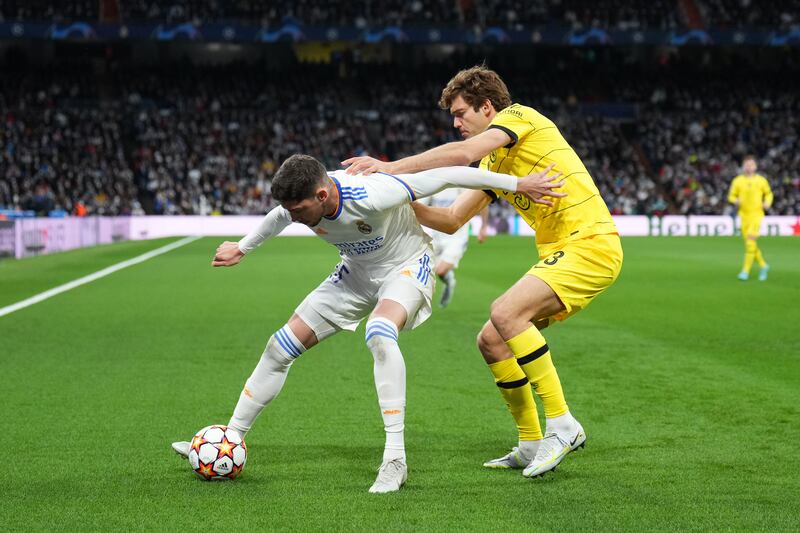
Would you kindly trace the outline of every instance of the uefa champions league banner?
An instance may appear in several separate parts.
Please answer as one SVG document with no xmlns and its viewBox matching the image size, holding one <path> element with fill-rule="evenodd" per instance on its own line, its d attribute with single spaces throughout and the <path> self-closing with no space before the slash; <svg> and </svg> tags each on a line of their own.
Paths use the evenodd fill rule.
<svg viewBox="0 0 800 533">
<path fill-rule="evenodd" d="M 246 234 L 261 221 L 262 216 L 137 216 L 133 217 L 96 217 L 34 218 L 0 221 L 0 257 L 22 257 L 46 254 L 126 240 L 139 240 L 192 235 L 237 238 Z M 740 219 L 727 216 L 669 216 L 660 217 L 634 216 L 615 216 L 614 219 L 621 235 L 625 237 L 644 236 L 675 236 L 704 237 L 740 235 Z M 800 216 L 767 216 L 762 221 L 761 236 L 800 236 Z M 533 236 L 534 232 L 519 216 L 491 218 L 488 235 L 503 234 Z M 313 232 L 305 225 L 292 224 L 282 232 L 280 236 L 314 236 Z M 476 235 L 480 228 L 480 217 L 471 220 L 471 233 Z"/>
</svg>

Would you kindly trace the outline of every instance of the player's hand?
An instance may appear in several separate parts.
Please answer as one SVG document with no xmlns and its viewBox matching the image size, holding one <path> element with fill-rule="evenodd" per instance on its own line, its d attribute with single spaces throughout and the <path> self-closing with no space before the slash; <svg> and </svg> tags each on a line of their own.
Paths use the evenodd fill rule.
<svg viewBox="0 0 800 533">
<path fill-rule="evenodd" d="M 763 204 L 763 210 L 766 211 L 769 209 L 769 205 L 765 202 Z"/>
<path fill-rule="evenodd" d="M 217 249 L 214 257 L 212 261 L 212 266 L 217 267 L 225 266 L 226 267 L 238 265 L 244 255 L 239 248 L 238 243 L 236 242 L 224 241 Z"/>
<path fill-rule="evenodd" d="M 553 206 L 553 202 L 549 200 L 545 199 L 545 197 L 557 198 L 566 197 L 567 193 L 557 192 L 553 190 L 561 187 L 565 185 L 565 180 L 555 181 L 563 174 L 560 172 L 550 176 L 546 175 L 553 169 L 554 164 L 552 164 L 540 172 L 531 174 L 520 179 L 517 184 L 517 191 L 527 197 L 535 203 L 548 206 Z"/>
<path fill-rule="evenodd" d="M 367 156 L 359 156 L 347 159 L 341 162 L 342 166 L 347 166 L 346 172 L 351 175 L 358 174 L 368 175 L 377 172 L 385 172 L 390 173 L 390 162 L 386 162 Z"/>
</svg>

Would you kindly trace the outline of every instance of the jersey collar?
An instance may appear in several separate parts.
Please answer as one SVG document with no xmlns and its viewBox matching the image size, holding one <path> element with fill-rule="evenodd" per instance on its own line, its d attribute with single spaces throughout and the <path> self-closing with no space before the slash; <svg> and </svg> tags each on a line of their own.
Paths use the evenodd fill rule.
<svg viewBox="0 0 800 533">
<path fill-rule="evenodd" d="M 332 216 L 324 216 L 325 219 L 332 220 L 336 220 L 340 215 L 342 210 L 343 204 L 342 193 L 341 186 L 339 182 L 334 176 L 328 176 L 333 182 L 336 187 L 338 194 L 338 204 L 337 208 L 335 212 Z"/>
</svg>

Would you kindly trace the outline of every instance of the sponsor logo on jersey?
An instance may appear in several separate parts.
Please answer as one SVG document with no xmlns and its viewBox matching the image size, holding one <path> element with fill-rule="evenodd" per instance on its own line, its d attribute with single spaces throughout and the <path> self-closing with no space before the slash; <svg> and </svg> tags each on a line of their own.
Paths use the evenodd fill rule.
<svg viewBox="0 0 800 533">
<path fill-rule="evenodd" d="M 502 113 L 507 114 L 511 114 L 516 116 L 520 118 L 523 118 L 523 114 L 520 110 L 516 109 L 513 107 L 508 107 L 502 111 Z"/>
<path fill-rule="evenodd" d="M 372 231 L 372 227 L 364 221 L 362 220 L 357 220 L 356 223 L 358 230 L 363 234 L 370 234 Z"/>
<path fill-rule="evenodd" d="M 530 206 L 530 200 L 526 197 L 520 194 L 516 194 L 514 197 L 514 204 L 518 207 L 523 210 L 528 210 Z"/>
<path fill-rule="evenodd" d="M 383 235 L 375 238 L 371 239 L 354 242 L 349 242 L 331 243 L 340 250 L 340 254 L 352 256 L 357 255 L 362 255 L 366 253 L 372 252 L 381 248 L 383 244 L 384 239 Z"/>
</svg>

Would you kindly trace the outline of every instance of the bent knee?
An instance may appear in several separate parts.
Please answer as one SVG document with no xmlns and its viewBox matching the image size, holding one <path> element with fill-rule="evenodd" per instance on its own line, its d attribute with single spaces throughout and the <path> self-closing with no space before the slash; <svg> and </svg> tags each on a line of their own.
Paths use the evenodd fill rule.
<svg viewBox="0 0 800 533">
<path fill-rule="evenodd" d="M 479 333 L 476 339 L 477 346 L 487 364 L 491 364 L 507 358 L 507 348 L 504 341 L 496 332 L 491 330 L 485 326 Z"/>
<path fill-rule="evenodd" d="M 490 322 L 496 327 L 507 324 L 512 318 L 512 314 L 501 298 L 497 298 L 491 305 L 490 310 Z"/>
</svg>

